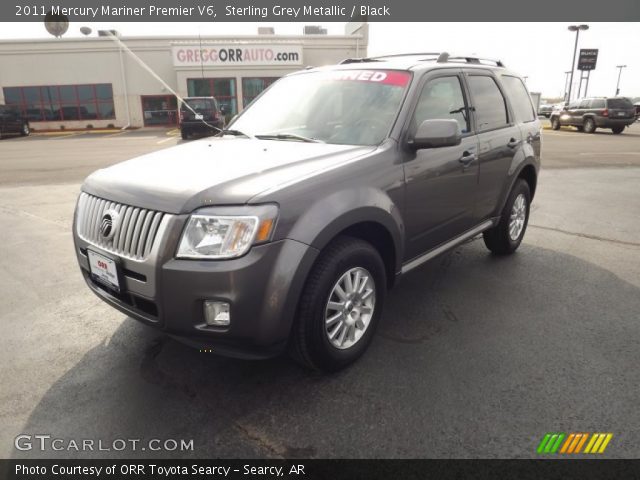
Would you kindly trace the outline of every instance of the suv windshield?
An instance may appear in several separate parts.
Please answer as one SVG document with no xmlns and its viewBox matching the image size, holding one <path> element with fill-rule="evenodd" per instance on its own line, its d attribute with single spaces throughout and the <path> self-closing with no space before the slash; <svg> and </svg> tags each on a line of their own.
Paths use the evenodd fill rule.
<svg viewBox="0 0 640 480">
<path fill-rule="evenodd" d="M 386 70 L 337 70 L 325 72 L 311 72 L 293 75 L 279 80 L 249 106 L 230 128 L 256 136 L 276 140 L 299 141 L 318 141 L 334 144 L 365 145 L 377 145 L 386 138 L 397 115 L 411 76 L 411 72 Z"/>
<path fill-rule="evenodd" d="M 608 99 L 608 108 L 615 109 L 629 109 L 633 108 L 633 105 L 629 99 L 625 98 L 611 98 L 613 99 Z"/>
</svg>

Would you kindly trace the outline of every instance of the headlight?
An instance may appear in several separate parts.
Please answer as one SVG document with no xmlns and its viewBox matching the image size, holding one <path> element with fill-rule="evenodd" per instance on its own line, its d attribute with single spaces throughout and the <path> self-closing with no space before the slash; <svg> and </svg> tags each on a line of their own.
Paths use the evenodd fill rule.
<svg viewBox="0 0 640 480">
<path fill-rule="evenodd" d="M 180 258 L 205 259 L 219 259 L 239 257 L 245 254 L 253 244 L 269 241 L 275 222 L 274 206 L 268 206 L 267 212 L 262 211 L 255 215 L 219 215 L 199 213 L 191 215 L 183 232 L 176 256 Z"/>
</svg>

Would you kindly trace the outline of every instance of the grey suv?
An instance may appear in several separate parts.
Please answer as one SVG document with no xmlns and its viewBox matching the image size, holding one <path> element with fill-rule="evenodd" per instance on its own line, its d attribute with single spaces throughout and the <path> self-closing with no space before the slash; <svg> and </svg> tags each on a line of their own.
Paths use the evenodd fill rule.
<svg viewBox="0 0 640 480">
<path fill-rule="evenodd" d="M 523 81 L 499 63 L 441 53 L 345 60 L 341 65 L 302 71 L 282 78 L 265 91 L 220 135 L 150 154 L 93 173 L 84 182 L 75 213 L 74 236 L 78 261 L 89 288 L 105 302 L 134 318 L 197 347 L 232 356 L 264 358 L 289 350 L 297 360 L 312 368 L 331 372 L 350 364 L 368 348 L 381 317 L 386 293 L 404 273 L 482 233 L 487 247 L 496 254 L 510 254 L 518 248 L 525 233 L 540 164 L 540 124 Z"/>
<path fill-rule="evenodd" d="M 603 97 L 594 97 L 574 101 L 562 109 L 552 112 L 550 122 L 553 130 L 558 130 L 562 126 L 573 126 L 586 133 L 594 133 L 597 128 L 604 128 L 611 129 L 614 134 L 621 134 L 626 127 L 634 123 L 636 114 L 635 107 L 629 99 L 624 97 L 607 98 Z"/>
</svg>

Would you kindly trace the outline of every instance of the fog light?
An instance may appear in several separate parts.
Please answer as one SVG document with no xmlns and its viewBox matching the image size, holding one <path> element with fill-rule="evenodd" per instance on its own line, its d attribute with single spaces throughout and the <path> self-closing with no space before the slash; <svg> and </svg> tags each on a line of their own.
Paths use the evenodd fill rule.
<svg viewBox="0 0 640 480">
<path fill-rule="evenodd" d="M 204 310 L 205 320 L 208 325 L 215 326 L 229 326 L 230 322 L 230 303 L 214 301 L 204 301 Z"/>
</svg>

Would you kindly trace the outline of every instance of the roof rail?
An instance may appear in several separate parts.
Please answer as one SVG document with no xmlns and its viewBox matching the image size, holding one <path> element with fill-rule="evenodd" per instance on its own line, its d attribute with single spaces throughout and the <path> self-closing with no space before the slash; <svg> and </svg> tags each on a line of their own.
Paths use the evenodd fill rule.
<svg viewBox="0 0 640 480">
<path fill-rule="evenodd" d="M 487 62 L 493 63 L 496 67 L 505 67 L 502 61 L 498 60 L 472 56 L 451 56 L 446 52 L 442 52 L 439 56 L 437 62 L 440 63 L 455 62 L 459 62 L 464 61 L 465 63 L 476 64 L 484 64 Z"/>
<path fill-rule="evenodd" d="M 435 57 L 421 60 L 435 60 L 439 63 L 456 62 L 462 62 L 472 64 L 483 65 L 490 63 L 498 67 L 504 67 L 503 61 L 472 56 L 452 56 L 447 52 L 429 52 L 427 53 L 415 53 L 395 54 L 372 57 L 354 58 L 348 58 L 339 63 L 342 64 L 360 63 L 373 62 L 377 62 L 386 59 L 408 57 L 422 57 L 424 56 Z"/>
</svg>

